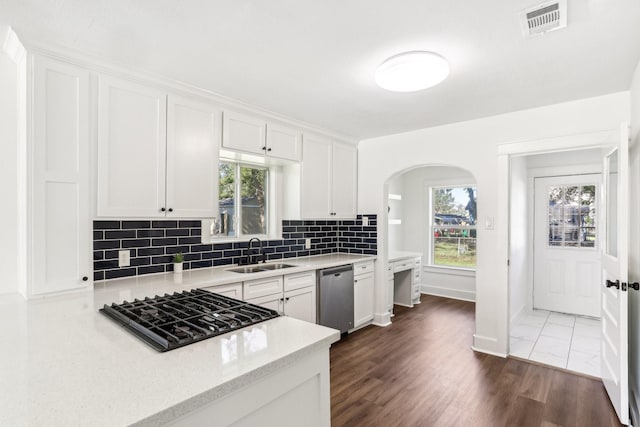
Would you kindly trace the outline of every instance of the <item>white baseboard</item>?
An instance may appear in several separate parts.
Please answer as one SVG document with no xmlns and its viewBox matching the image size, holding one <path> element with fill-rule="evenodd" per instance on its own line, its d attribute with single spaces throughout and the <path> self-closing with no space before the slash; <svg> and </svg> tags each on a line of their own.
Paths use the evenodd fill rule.
<svg viewBox="0 0 640 427">
<path fill-rule="evenodd" d="M 473 342 L 472 349 L 475 351 L 492 355 L 505 358 L 507 357 L 507 352 L 498 350 L 498 341 L 496 338 L 483 336 L 475 334 L 473 336 Z"/>
<path fill-rule="evenodd" d="M 525 308 L 525 306 L 521 306 L 514 314 L 513 313 L 510 319 L 510 323 L 513 323 L 515 320 L 522 312 Z"/>
<path fill-rule="evenodd" d="M 385 312 L 383 313 L 376 313 L 373 320 L 372 324 L 376 326 L 385 327 L 391 325 L 390 314 L 391 313 Z"/>
<path fill-rule="evenodd" d="M 437 296 L 472 302 L 476 301 L 475 291 L 470 291 L 460 290 L 430 285 L 422 284 L 421 287 L 421 293 Z"/>
</svg>

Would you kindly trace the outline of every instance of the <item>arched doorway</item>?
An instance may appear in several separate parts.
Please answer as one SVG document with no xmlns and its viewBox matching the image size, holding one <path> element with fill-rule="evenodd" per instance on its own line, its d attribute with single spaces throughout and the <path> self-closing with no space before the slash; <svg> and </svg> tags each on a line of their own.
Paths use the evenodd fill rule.
<svg viewBox="0 0 640 427">
<path fill-rule="evenodd" d="M 384 192 L 388 207 L 383 216 L 382 225 L 385 229 L 384 245 L 388 272 L 400 260 L 419 256 L 421 261 L 419 274 L 415 277 L 420 293 L 475 302 L 475 274 L 477 246 L 476 224 L 478 216 L 478 207 L 483 203 L 477 194 L 475 178 L 472 173 L 459 167 L 444 165 L 420 165 L 400 171 L 392 175 L 384 184 Z M 394 304 L 406 305 L 406 300 L 396 295 L 398 291 L 403 292 L 397 283 L 398 273 L 387 277 L 387 286 L 390 310 Z"/>
</svg>

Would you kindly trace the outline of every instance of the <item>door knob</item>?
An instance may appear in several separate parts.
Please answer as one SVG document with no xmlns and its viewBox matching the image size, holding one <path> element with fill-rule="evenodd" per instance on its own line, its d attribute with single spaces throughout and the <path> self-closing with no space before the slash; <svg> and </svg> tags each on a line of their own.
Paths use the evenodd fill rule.
<svg viewBox="0 0 640 427">
<path fill-rule="evenodd" d="M 606 282 L 606 286 L 607 288 L 614 287 L 617 289 L 620 289 L 620 284 L 619 280 L 617 280 L 614 282 L 607 279 Z"/>
</svg>

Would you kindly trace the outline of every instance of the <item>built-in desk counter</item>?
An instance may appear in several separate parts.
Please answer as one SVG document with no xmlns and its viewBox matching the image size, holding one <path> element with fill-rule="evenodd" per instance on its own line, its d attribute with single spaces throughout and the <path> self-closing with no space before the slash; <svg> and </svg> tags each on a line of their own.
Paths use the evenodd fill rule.
<svg viewBox="0 0 640 427">
<path fill-rule="evenodd" d="M 391 295 L 389 300 L 398 305 L 409 307 L 420 303 L 421 263 L 421 254 L 413 252 L 390 252 L 388 260 L 387 276 L 389 291 Z"/>
</svg>

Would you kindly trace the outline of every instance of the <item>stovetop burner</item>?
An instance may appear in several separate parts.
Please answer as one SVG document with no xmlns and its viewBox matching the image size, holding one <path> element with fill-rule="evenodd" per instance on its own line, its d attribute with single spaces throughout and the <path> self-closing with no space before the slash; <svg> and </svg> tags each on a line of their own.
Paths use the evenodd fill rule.
<svg viewBox="0 0 640 427">
<path fill-rule="evenodd" d="M 121 304 L 104 305 L 99 311 L 117 322 L 159 351 L 167 351 L 280 316 L 276 311 L 200 289 L 196 289 L 152 298 L 136 299 L 132 302 L 125 301 Z"/>
</svg>

